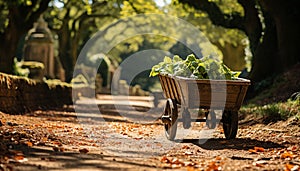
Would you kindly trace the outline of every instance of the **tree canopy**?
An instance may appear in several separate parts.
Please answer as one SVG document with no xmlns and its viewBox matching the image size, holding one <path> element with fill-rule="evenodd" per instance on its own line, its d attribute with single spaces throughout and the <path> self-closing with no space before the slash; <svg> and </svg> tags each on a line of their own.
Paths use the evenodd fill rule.
<svg viewBox="0 0 300 171">
<path fill-rule="evenodd" d="M 254 81 L 258 81 L 279 73 L 287 69 L 296 63 L 300 62 L 300 58 L 298 54 L 300 33 L 299 34 L 300 26 L 298 20 L 300 19 L 299 6 L 296 0 L 289 0 L 285 1 L 281 0 L 276 1 L 266 0 L 238 0 L 232 3 L 240 6 L 239 8 L 235 7 L 232 9 L 243 9 L 236 11 L 227 11 L 220 5 L 224 2 L 220 0 L 201 0 L 197 1 L 187 0 L 179 0 L 179 2 L 193 7 L 198 10 L 205 11 L 208 15 L 213 24 L 227 28 L 233 28 L 241 30 L 248 36 L 250 43 L 250 48 L 253 55 L 252 64 L 252 69 L 249 77 Z"/>
<path fill-rule="evenodd" d="M 0 41 L 5 42 L 0 48 L 0 72 L 12 73 L 13 58 L 15 57 L 18 43 L 42 13 L 59 43 L 58 55 L 66 72 L 67 81 L 71 79 L 76 60 L 85 43 L 99 30 L 107 30 L 107 40 L 116 38 L 109 30 L 119 27 L 121 22 L 115 25 L 111 25 L 112 21 L 122 20 L 134 15 L 145 14 L 165 14 L 178 17 L 194 25 L 215 45 L 218 52 L 223 58 L 225 63 L 230 62 L 237 58 L 241 61 L 237 66 L 228 66 L 241 70 L 245 65 L 242 58 L 251 58 L 251 63 L 246 64 L 251 68 L 250 78 L 254 81 L 259 81 L 274 74 L 281 72 L 300 61 L 297 51 L 299 47 L 300 27 L 298 21 L 300 17 L 296 0 L 292 0 L 271 2 L 271 0 L 229 0 L 225 2 L 221 0 L 201 0 L 197 1 L 187 0 L 173 0 L 163 6 L 158 6 L 155 1 L 139 0 L 135 1 L 131 0 L 37 0 L 14 0 L 8 1 L 0 0 L 1 14 L 0 19 Z M 165 50 L 175 54 L 180 53 L 184 56 L 192 51 L 185 45 L 170 37 L 159 35 L 137 35 L 121 42 L 111 50 L 111 57 L 118 61 L 123 60 L 129 55 L 139 51 L 151 48 Z M 123 25 L 124 33 L 130 32 L 130 26 Z M 185 35 L 184 30 L 176 33 L 182 39 Z M 160 27 L 172 33 L 172 29 L 167 27 Z M 167 24 L 158 22 L 156 26 Z M 182 26 L 176 26 L 178 31 Z M 141 25 L 146 21 L 140 21 Z M 191 42 L 187 38 L 185 42 Z M 246 50 L 249 44 L 250 50 Z M 139 25 L 139 21 L 134 24 Z"/>
</svg>

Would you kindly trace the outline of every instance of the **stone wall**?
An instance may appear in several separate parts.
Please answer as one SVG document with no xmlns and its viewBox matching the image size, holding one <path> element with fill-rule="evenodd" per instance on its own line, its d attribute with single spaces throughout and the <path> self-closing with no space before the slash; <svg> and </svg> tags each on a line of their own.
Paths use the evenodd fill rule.
<svg viewBox="0 0 300 171">
<path fill-rule="evenodd" d="M 0 73 L 0 111 L 7 113 L 14 114 L 18 114 L 40 109 L 45 109 L 58 107 L 62 107 L 63 105 L 67 105 L 72 104 L 72 90 L 71 86 L 67 84 L 55 83 L 46 83 L 41 81 L 37 81 L 30 79 Z"/>
</svg>

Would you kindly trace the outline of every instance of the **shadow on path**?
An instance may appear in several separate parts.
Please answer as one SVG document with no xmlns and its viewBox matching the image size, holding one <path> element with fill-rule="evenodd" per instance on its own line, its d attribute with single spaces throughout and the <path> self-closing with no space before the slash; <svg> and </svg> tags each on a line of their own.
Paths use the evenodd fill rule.
<svg viewBox="0 0 300 171">
<path fill-rule="evenodd" d="M 25 115 L 32 117 L 37 117 L 44 118 L 50 121 L 60 121 L 74 123 L 78 123 L 79 119 L 81 121 L 88 120 L 98 122 L 125 122 L 132 123 L 133 121 L 137 121 L 141 120 L 146 121 L 157 121 L 160 117 L 163 110 L 159 108 L 156 108 L 149 113 L 149 107 L 141 106 L 116 106 L 111 104 L 95 105 L 91 105 L 85 104 L 83 105 L 69 106 L 65 108 L 59 108 L 51 110 L 41 110 L 28 113 Z"/>
<path fill-rule="evenodd" d="M 64 167 L 64 170 L 90 170 L 88 169 L 97 170 L 131 170 L 135 168 L 135 167 L 147 169 L 152 168 L 156 168 L 155 165 L 150 165 L 146 163 L 142 162 L 144 160 L 117 158 L 119 157 L 104 154 L 97 152 L 100 154 L 91 153 L 85 154 L 77 152 L 70 151 L 62 152 L 56 152 L 51 149 L 53 148 L 41 147 L 30 147 L 22 145 L 17 145 L 13 149 L 23 151 L 24 155 L 29 159 L 29 162 L 20 163 L 16 166 L 16 170 L 60 170 Z"/>
<path fill-rule="evenodd" d="M 245 138 L 238 138 L 230 140 L 228 140 L 221 138 L 215 138 L 213 139 L 209 139 L 204 143 L 198 143 L 200 142 L 204 142 L 204 140 L 194 139 L 185 139 L 181 142 L 184 143 L 191 143 L 200 147 L 204 149 L 211 150 L 220 150 L 227 149 L 246 150 L 252 149 L 255 147 L 262 147 L 266 149 L 271 148 L 281 148 L 285 146 L 280 145 L 280 144 L 269 141 L 260 141 L 255 139 Z"/>
</svg>

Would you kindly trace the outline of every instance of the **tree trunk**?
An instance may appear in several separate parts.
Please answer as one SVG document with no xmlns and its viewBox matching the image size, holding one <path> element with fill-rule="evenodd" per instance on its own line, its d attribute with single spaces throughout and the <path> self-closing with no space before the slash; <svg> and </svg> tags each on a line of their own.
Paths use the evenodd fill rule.
<svg viewBox="0 0 300 171">
<path fill-rule="evenodd" d="M 260 2 L 263 9 L 264 16 L 265 20 L 265 30 L 262 42 L 258 46 L 254 54 L 252 64 L 252 69 L 250 77 L 253 81 L 259 81 L 271 76 L 282 72 L 288 69 L 293 65 L 300 62 L 300 58 L 298 50 L 300 47 L 299 41 L 300 39 L 300 32 L 299 34 L 300 26 L 299 22 L 300 17 L 296 3 L 292 0 L 281 2 L 266 0 L 261 0 Z"/>
<path fill-rule="evenodd" d="M 278 62 L 280 58 L 278 54 L 277 38 L 276 33 L 276 27 L 273 19 L 267 15 L 265 15 L 265 27 L 264 35 L 262 38 L 262 42 L 260 42 L 254 52 L 252 60 L 252 68 L 249 76 L 253 82 L 257 82 L 262 80 L 268 77 L 278 73 L 282 71 L 280 65 L 282 65 Z"/>
<path fill-rule="evenodd" d="M 262 4 L 270 13 L 274 19 L 276 26 L 277 32 L 278 46 L 279 50 L 278 53 L 281 57 L 279 62 L 281 63 L 283 68 L 286 69 L 298 62 L 300 62 L 299 50 L 300 46 L 299 42 L 300 38 L 300 13 L 299 11 L 300 5 L 296 5 L 299 4 L 297 0 L 293 0 L 274 2 L 269 0 L 265 0 Z"/>
<path fill-rule="evenodd" d="M 63 67 L 65 70 L 65 80 L 66 82 L 70 82 L 73 76 L 73 71 L 74 67 L 73 64 L 73 60 L 71 52 L 70 42 L 69 38 L 70 38 L 68 31 L 68 29 L 65 29 L 65 31 L 63 31 L 59 34 L 57 35 L 60 37 L 59 42 L 59 57 Z"/>
<path fill-rule="evenodd" d="M 3 42 L 1 46 L 0 47 L 0 72 L 8 73 L 9 74 L 13 74 L 13 68 L 14 58 L 16 55 L 16 51 L 18 44 L 18 42 L 24 31 L 18 27 L 14 22 L 15 21 L 10 20 L 10 22 L 5 32 L 1 35 L 0 36 L 0 41 Z"/>
<path fill-rule="evenodd" d="M 70 82 L 72 78 L 73 70 L 73 63 L 72 54 L 71 52 L 72 48 L 70 44 L 71 40 L 71 31 L 69 30 L 70 14 L 70 8 L 65 9 L 67 10 L 65 16 L 63 20 L 63 23 L 61 27 L 57 33 L 59 38 L 59 49 L 58 47 L 59 54 L 59 58 L 65 71 L 65 80 L 66 82 Z"/>
<path fill-rule="evenodd" d="M 5 43 L 3 43 L 0 48 L 0 72 L 8 73 L 9 74 L 13 74 L 13 61 L 15 53 L 15 49 L 13 49 L 17 47 L 9 46 L 11 44 Z M 5 39 L 0 39 L 1 42 L 6 42 Z"/>
</svg>

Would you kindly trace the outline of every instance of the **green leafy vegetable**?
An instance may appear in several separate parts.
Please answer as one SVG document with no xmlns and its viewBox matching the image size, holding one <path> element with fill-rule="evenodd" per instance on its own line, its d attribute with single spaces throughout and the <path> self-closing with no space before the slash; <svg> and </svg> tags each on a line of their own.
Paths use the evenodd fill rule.
<svg viewBox="0 0 300 171">
<path fill-rule="evenodd" d="M 199 79 L 226 79 L 228 80 L 235 79 L 239 76 L 240 72 L 232 72 L 226 65 L 214 58 L 210 56 L 204 57 L 201 59 L 196 58 L 193 54 L 191 54 L 187 56 L 185 60 L 183 60 L 180 56 L 176 55 L 173 58 L 166 56 L 163 61 L 156 65 L 152 67 L 152 69 L 150 73 L 150 77 L 156 76 L 159 74 L 165 75 L 168 74 L 175 76 L 179 76 L 183 77 Z"/>
</svg>

